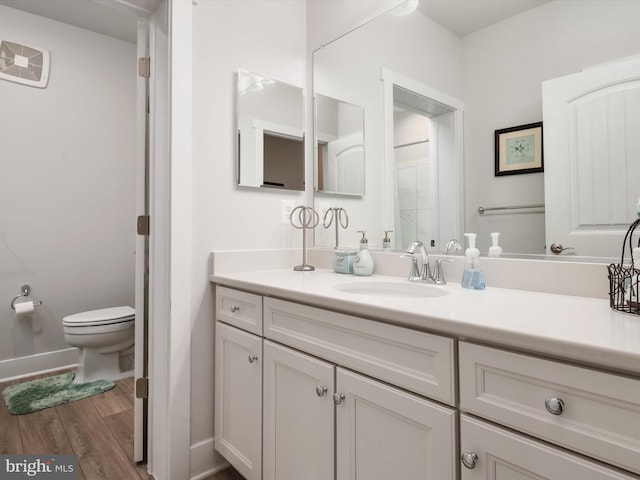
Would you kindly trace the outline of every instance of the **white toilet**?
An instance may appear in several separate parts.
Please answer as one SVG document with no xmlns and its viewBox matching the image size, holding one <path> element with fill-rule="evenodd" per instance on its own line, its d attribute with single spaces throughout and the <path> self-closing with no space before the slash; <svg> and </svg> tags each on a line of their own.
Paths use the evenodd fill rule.
<svg viewBox="0 0 640 480">
<path fill-rule="evenodd" d="M 127 306 L 116 307 L 83 312 L 64 317 L 63 322 L 64 337 L 67 343 L 80 349 L 80 354 L 74 383 L 82 383 L 100 379 L 115 380 L 133 375 L 133 371 L 129 369 L 123 371 L 121 367 L 121 354 L 132 350 L 134 339 L 135 309 Z"/>
</svg>

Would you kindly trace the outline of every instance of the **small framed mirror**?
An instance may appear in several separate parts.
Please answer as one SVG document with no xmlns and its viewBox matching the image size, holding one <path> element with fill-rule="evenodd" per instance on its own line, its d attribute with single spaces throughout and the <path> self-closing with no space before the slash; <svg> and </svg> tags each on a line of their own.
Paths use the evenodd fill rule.
<svg viewBox="0 0 640 480">
<path fill-rule="evenodd" d="M 364 172 L 365 164 L 364 141 L 364 111 L 362 107 L 321 94 L 315 94 L 316 132 L 315 166 L 316 192 L 350 195 L 365 195 L 365 179 Z"/>
<path fill-rule="evenodd" d="M 237 184 L 246 187 L 271 188 L 294 190 L 304 190 L 304 162 L 304 104 L 302 88 L 281 82 L 265 76 L 244 70 L 239 70 L 237 81 L 237 147 L 238 167 Z"/>
</svg>

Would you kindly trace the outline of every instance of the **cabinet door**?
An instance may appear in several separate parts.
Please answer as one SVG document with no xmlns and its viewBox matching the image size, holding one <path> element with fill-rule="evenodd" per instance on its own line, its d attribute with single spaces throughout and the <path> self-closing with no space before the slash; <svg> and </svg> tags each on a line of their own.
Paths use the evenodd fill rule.
<svg viewBox="0 0 640 480">
<path fill-rule="evenodd" d="M 215 383 L 215 447 L 242 475 L 247 480 L 261 480 L 261 472 L 262 458 L 261 454 L 262 424 L 261 410 L 262 404 L 262 339 L 233 327 L 216 322 Z"/>
<path fill-rule="evenodd" d="M 611 469 L 582 457 L 529 438 L 513 433 L 502 428 L 463 414 L 461 418 L 461 460 L 464 464 L 461 468 L 461 480 L 574 480 L 631 480 L 638 477 L 623 474 L 619 471 Z"/>
<path fill-rule="evenodd" d="M 264 480 L 332 480 L 334 472 L 334 404 L 332 398 L 334 390 L 334 365 L 265 340 L 264 345 L 264 467 Z"/>
<path fill-rule="evenodd" d="M 357 374 L 338 368 L 336 374 L 336 439 L 336 462 L 337 480 L 387 480 L 395 478 L 405 480 L 454 480 L 456 476 L 457 461 L 456 448 L 456 417 L 455 410 L 439 405 L 409 393 Z"/>
</svg>

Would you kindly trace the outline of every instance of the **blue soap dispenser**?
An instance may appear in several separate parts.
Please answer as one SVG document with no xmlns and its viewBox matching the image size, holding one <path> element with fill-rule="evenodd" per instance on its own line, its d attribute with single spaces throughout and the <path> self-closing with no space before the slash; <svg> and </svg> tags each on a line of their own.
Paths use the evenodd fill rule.
<svg viewBox="0 0 640 480">
<path fill-rule="evenodd" d="M 368 241 L 365 235 L 366 231 L 357 231 L 362 234 L 362 238 L 360 241 L 360 249 L 354 259 L 353 268 L 353 274 L 360 276 L 367 276 L 372 275 L 374 268 L 374 261 L 368 249 Z"/>
<path fill-rule="evenodd" d="M 464 236 L 467 237 L 469 245 L 465 252 L 465 267 L 461 284 L 462 288 L 481 290 L 485 288 L 484 274 L 483 273 L 479 266 L 480 253 L 476 246 L 476 233 L 465 233 Z"/>
</svg>

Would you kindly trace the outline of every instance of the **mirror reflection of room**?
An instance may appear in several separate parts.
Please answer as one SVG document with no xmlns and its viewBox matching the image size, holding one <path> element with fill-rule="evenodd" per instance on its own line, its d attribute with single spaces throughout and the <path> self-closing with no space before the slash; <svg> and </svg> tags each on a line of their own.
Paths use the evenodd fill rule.
<svg viewBox="0 0 640 480">
<path fill-rule="evenodd" d="M 302 89 L 256 73 L 240 70 L 238 74 L 237 94 L 238 142 L 238 185 L 249 187 L 276 188 L 292 190 L 304 190 L 304 145 L 303 118 L 304 110 Z"/>
<path fill-rule="evenodd" d="M 431 244 L 434 229 L 432 208 L 433 204 L 432 196 L 435 188 L 433 170 L 434 164 L 430 161 L 429 134 L 430 124 L 429 117 L 421 113 L 408 110 L 399 105 L 394 107 L 394 160 L 395 194 L 397 198 L 395 213 L 395 224 L 401 227 L 395 234 L 394 247 L 405 248 L 417 239 L 424 239 Z"/>
<path fill-rule="evenodd" d="M 315 94 L 316 118 L 316 134 L 317 142 L 316 175 L 317 181 L 316 190 L 320 192 L 330 192 L 335 194 L 360 195 L 365 194 L 365 160 L 364 137 L 364 115 L 363 108 L 322 94 Z"/>
<path fill-rule="evenodd" d="M 401 17 L 391 10 L 314 52 L 314 89 L 365 107 L 365 196 L 340 202 L 367 232 L 394 230 L 393 247 L 400 250 L 412 233 L 404 233 L 409 221 L 399 213 L 410 209 L 399 205 L 397 177 L 387 165 L 396 161 L 386 133 L 394 128 L 387 108 L 380 108 L 385 88 L 383 70 L 391 71 L 463 102 L 464 118 L 456 134 L 463 135 L 463 160 L 456 181 L 461 193 L 444 202 L 436 196 L 437 222 L 449 221 L 461 231 L 477 232 L 480 251 L 487 252 L 491 242 L 491 232 L 499 232 L 504 254 L 552 255 L 550 248 L 554 242 L 576 249 L 564 249 L 561 255 L 609 257 L 618 255 L 603 243 L 603 230 L 611 231 L 619 244 L 629 220 L 640 187 L 633 160 L 638 158 L 632 132 L 638 106 L 637 83 L 624 81 L 616 97 L 628 113 L 625 118 L 612 111 L 614 128 L 593 138 L 610 138 L 607 157 L 620 163 L 624 157 L 628 173 L 624 198 L 619 187 L 602 181 L 598 191 L 589 191 L 589 183 L 571 173 L 560 175 L 560 183 L 548 179 L 556 174 L 555 164 L 569 161 L 568 156 L 550 151 L 550 135 L 548 110 L 543 113 L 543 83 L 640 56 L 640 32 L 632 21 L 640 12 L 640 2 L 583 0 L 523 2 L 499 2 L 495 13 L 487 2 L 469 2 L 461 12 L 454 2 L 420 1 L 416 10 Z M 537 122 L 544 122 L 544 171 L 501 176 L 494 175 L 494 131 Z M 597 214 L 608 206 L 600 199 L 595 209 L 578 199 L 621 197 L 626 209 L 622 220 L 608 219 L 604 223 Z M 441 251 L 448 240 L 437 223 L 427 234 L 418 225 L 433 222 L 428 216 L 412 218 L 417 238 L 427 243 L 435 239 L 434 251 Z M 491 12 L 497 15 L 485 23 L 464 21 Z M 559 236 L 556 218 L 564 219 L 566 237 Z M 316 202 L 331 203 L 331 194 L 316 194 Z M 329 240 L 316 233 L 316 246 L 329 246 Z M 556 214 L 558 201 L 567 203 L 569 211 Z M 591 164 L 597 169 L 617 167 L 600 161 Z M 437 193 L 451 189 L 436 181 Z M 452 205 L 451 200 L 462 202 L 459 208 L 442 208 Z M 371 248 L 381 247 L 373 233 Z M 614 178 L 593 171 L 596 179 Z M 504 12 L 505 3 L 519 11 Z M 539 204 L 542 208 L 511 208 Z M 596 221 L 583 222 L 590 214 Z M 478 208 L 492 209 L 481 215 Z"/>
</svg>

